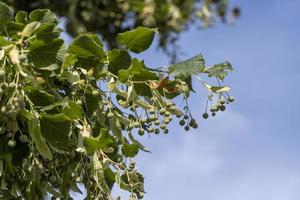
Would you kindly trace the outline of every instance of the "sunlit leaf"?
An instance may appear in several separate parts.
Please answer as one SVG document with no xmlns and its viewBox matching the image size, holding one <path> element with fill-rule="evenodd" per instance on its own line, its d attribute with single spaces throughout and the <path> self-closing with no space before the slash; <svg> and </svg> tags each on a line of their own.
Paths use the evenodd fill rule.
<svg viewBox="0 0 300 200">
<path fill-rule="evenodd" d="M 154 38 L 154 36 L 157 31 L 157 29 L 153 29 L 144 27 L 137 27 L 136 29 L 122 33 L 118 34 L 117 40 L 119 43 L 135 53 L 139 53 L 149 48 Z"/>
</svg>

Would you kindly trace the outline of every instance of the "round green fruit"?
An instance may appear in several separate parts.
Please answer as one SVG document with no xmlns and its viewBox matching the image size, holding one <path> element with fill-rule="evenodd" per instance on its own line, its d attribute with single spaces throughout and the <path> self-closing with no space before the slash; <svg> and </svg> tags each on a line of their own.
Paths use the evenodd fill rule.
<svg viewBox="0 0 300 200">
<path fill-rule="evenodd" d="M 141 128 L 138 130 L 138 134 L 141 136 L 145 135 L 144 134 L 144 130 L 145 129 Z"/>
<path fill-rule="evenodd" d="M 233 96 L 229 96 L 228 99 L 229 102 L 234 102 L 234 97 Z"/>
<path fill-rule="evenodd" d="M 154 108 L 150 108 L 149 111 L 150 114 L 154 114 L 155 113 L 155 109 Z"/>
<path fill-rule="evenodd" d="M 185 120 L 180 120 L 179 123 L 180 126 L 184 126 L 185 124 Z"/>
<path fill-rule="evenodd" d="M 8 141 L 8 145 L 11 149 L 12 148 L 16 146 L 16 141 L 12 139 Z"/>
<path fill-rule="evenodd" d="M 225 111 L 226 109 L 226 108 L 223 104 L 220 108 L 221 111 Z"/>
<path fill-rule="evenodd" d="M 13 89 L 17 88 L 16 87 L 16 84 L 13 82 L 12 82 L 8 84 L 8 88 Z"/>
<path fill-rule="evenodd" d="M 184 127 L 185 131 L 189 131 L 190 129 L 191 128 L 187 125 Z"/>
<path fill-rule="evenodd" d="M 205 119 L 207 119 L 209 117 L 208 113 L 203 113 L 202 117 Z"/>
<path fill-rule="evenodd" d="M 20 142 L 24 143 L 28 141 L 28 139 L 27 135 L 23 134 L 22 135 L 21 134 L 19 138 Z"/>
<path fill-rule="evenodd" d="M 222 97 L 219 99 L 219 103 L 223 105 L 224 104 L 226 103 L 224 98 Z"/>
<path fill-rule="evenodd" d="M 27 57 L 26 55 L 22 54 L 21 53 L 18 57 L 19 61 L 22 62 L 26 61 Z"/>
<path fill-rule="evenodd" d="M 134 125 L 135 129 L 136 128 L 140 127 L 140 123 L 137 121 L 135 121 L 133 125 Z"/>
<path fill-rule="evenodd" d="M 156 130 L 152 127 L 151 127 L 147 130 L 151 133 L 152 133 Z"/>
</svg>

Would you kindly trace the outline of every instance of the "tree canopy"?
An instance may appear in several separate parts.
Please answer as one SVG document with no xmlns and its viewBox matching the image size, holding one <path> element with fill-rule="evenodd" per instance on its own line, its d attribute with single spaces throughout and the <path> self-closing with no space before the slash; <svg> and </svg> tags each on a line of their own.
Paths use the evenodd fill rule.
<svg viewBox="0 0 300 200">
<path fill-rule="evenodd" d="M 152 69 L 146 66 L 144 62 L 133 57 L 130 52 L 139 53 L 148 49 L 159 29 L 139 26 L 131 30 L 116 34 L 115 41 L 118 47 L 107 51 L 103 48 L 103 43 L 97 35 L 89 33 L 79 34 L 68 47 L 60 37 L 61 30 L 57 27 L 59 19 L 50 9 L 36 9 L 28 13 L 24 11 L 14 12 L 12 8 L 0 1 L 0 173 L 0 199 L 42 199 L 49 193 L 55 198 L 70 199 L 70 190 L 80 192 L 79 183 L 87 190 L 87 199 L 112 199 L 111 187 L 118 187 L 129 192 L 132 199 L 142 199 L 145 192 L 143 175 L 138 172 L 134 159 L 140 151 L 150 152 L 139 140 L 143 135 L 168 134 L 168 126 L 175 118 L 185 130 L 199 127 L 190 110 L 187 99 L 193 90 L 192 81 L 199 81 L 199 85 L 207 89 L 208 94 L 204 101 L 206 108 L 203 112 L 204 120 L 220 111 L 225 111 L 226 105 L 235 100 L 228 93 L 231 89 L 223 83 L 225 78 L 233 69 L 229 61 L 206 67 L 202 54 L 198 54 L 187 60 L 175 63 L 163 69 Z M 201 76 L 207 76 L 210 81 L 203 81 Z M 181 106 L 176 103 L 182 101 L 185 105 Z"/>
<path fill-rule="evenodd" d="M 72 1 L 66 0 L 53 0 L 49 1 L 35 0 L 18 1 L 10 0 L 3 0 L 7 3 L 15 8 L 15 10 L 23 10 L 30 12 L 36 9 L 47 8 L 52 10 L 59 16 L 66 18 L 66 24 L 67 32 L 74 36 L 76 36 L 81 33 L 91 32 L 100 34 L 110 47 L 119 47 L 115 39 L 119 33 L 130 30 L 139 26 L 143 26 L 151 28 L 158 28 L 160 36 L 159 39 L 159 46 L 176 60 L 176 42 L 180 33 L 188 28 L 191 23 L 200 28 L 204 28 L 210 26 L 219 21 L 226 23 L 231 22 L 240 15 L 239 8 L 231 6 L 228 0 L 148 0 L 144 1 L 136 0 L 76 0 Z"/>
</svg>

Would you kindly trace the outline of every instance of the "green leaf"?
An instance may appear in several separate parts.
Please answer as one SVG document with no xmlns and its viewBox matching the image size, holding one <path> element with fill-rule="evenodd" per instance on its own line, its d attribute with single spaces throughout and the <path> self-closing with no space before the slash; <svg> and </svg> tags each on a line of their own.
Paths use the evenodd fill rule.
<svg viewBox="0 0 300 200">
<path fill-rule="evenodd" d="M 9 45 L 13 43 L 5 38 L 7 37 L 1 36 L 0 37 L 0 47 L 4 47 Z"/>
<path fill-rule="evenodd" d="M 131 75 L 133 81 L 143 81 L 154 80 L 158 80 L 158 78 L 157 74 L 150 71 L 145 67 L 144 63 L 140 61 L 137 59 L 133 59 L 132 62 L 131 67 L 126 70 L 123 69 L 119 71 L 118 75 L 120 81 L 125 83 Z"/>
<path fill-rule="evenodd" d="M 138 154 L 139 148 L 140 147 L 136 144 L 135 143 L 131 144 L 124 144 L 122 147 L 122 153 L 125 155 L 123 156 L 130 157 L 134 157 Z"/>
<path fill-rule="evenodd" d="M 85 147 L 87 154 L 88 155 L 93 155 L 97 150 L 101 149 L 101 145 L 98 139 L 97 138 L 93 138 L 85 137 L 83 139 L 83 144 Z"/>
<path fill-rule="evenodd" d="M 6 3 L 0 2 L 0 25 L 4 25 L 8 23 L 9 21 L 13 21 L 14 17 L 14 14 L 12 8 L 5 4 Z"/>
<path fill-rule="evenodd" d="M 102 99 L 98 96 L 95 96 L 91 94 L 87 94 L 85 95 L 86 101 L 86 105 L 85 103 L 86 108 L 86 112 L 89 117 L 93 115 L 95 111 L 99 108 L 99 104 L 101 100 Z"/>
<path fill-rule="evenodd" d="M 131 64 L 131 58 L 127 51 L 114 49 L 111 51 L 109 51 L 108 57 L 109 63 L 108 67 L 108 71 L 116 75 L 118 75 L 118 72 L 123 69 L 125 70 L 129 68 Z"/>
<path fill-rule="evenodd" d="M 139 149 L 140 149 L 145 152 L 150 152 L 147 148 L 142 145 L 139 141 L 135 139 L 131 132 L 128 133 L 129 138 L 134 144 L 138 145 Z"/>
<path fill-rule="evenodd" d="M 115 144 L 115 142 L 109 134 L 109 132 L 105 129 L 101 129 L 99 137 L 95 138 L 89 137 L 84 137 L 83 140 L 83 144 L 85 147 L 88 155 L 93 155 L 94 153 L 95 152 L 101 149 L 104 150 L 109 148 L 110 147 L 115 147 L 114 142 Z"/>
<path fill-rule="evenodd" d="M 120 123 L 116 117 L 112 117 L 114 118 L 109 119 L 110 128 L 113 134 L 117 137 L 119 141 L 122 141 L 123 139 L 121 128 L 121 124 Z"/>
<path fill-rule="evenodd" d="M 68 118 L 63 114 L 52 114 L 54 115 L 47 114 L 43 114 L 40 121 L 41 121 L 41 132 L 45 139 L 49 142 L 54 146 L 62 148 L 68 148 L 71 142 L 69 136 L 71 128 L 71 120 Z"/>
<path fill-rule="evenodd" d="M 136 29 L 122 33 L 118 34 L 117 39 L 117 40 L 120 44 L 124 46 L 128 49 L 135 53 L 139 53 L 149 48 L 154 38 L 154 36 L 157 31 L 157 29 L 153 29 L 144 27 L 137 27 Z"/>
<path fill-rule="evenodd" d="M 104 172 L 105 181 L 110 189 L 112 189 L 113 186 L 115 182 L 115 174 L 110 168 L 106 168 L 102 171 Z"/>
<path fill-rule="evenodd" d="M 45 23 L 47 24 L 43 24 L 39 27 L 38 28 L 35 33 L 37 38 L 37 39 L 42 40 L 49 41 L 59 37 L 61 32 L 61 30 L 55 25 L 57 24 L 51 23 Z"/>
<path fill-rule="evenodd" d="M 22 32 L 23 29 L 25 25 L 21 23 L 13 22 L 14 21 L 10 22 L 9 22 L 6 24 L 7 28 L 7 32 L 9 36 L 15 39 L 17 38 L 18 39 L 20 38 L 19 33 Z"/>
<path fill-rule="evenodd" d="M 208 73 L 208 76 L 211 77 L 216 77 L 221 79 L 222 81 L 231 71 L 232 73 L 233 69 L 232 65 L 228 62 L 224 62 L 216 65 L 211 66 L 213 67 L 206 68 L 204 72 Z"/>
<path fill-rule="evenodd" d="M 194 74 L 195 75 L 200 73 L 203 72 L 204 68 L 204 59 L 202 55 L 200 54 L 199 54 L 187 60 L 174 64 L 169 67 L 169 74 L 173 75 L 173 76 L 182 78 L 186 78 Z"/>
<path fill-rule="evenodd" d="M 64 45 L 64 41 L 61 39 L 55 39 L 50 42 L 46 42 L 42 40 L 35 40 L 35 41 L 31 43 L 30 48 L 29 57 L 30 59 L 33 63 L 36 68 L 43 70 L 51 70 L 58 69 L 62 64 L 62 63 L 64 56 L 65 50 Z"/>
<path fill-rule="evenodd" d="M 48 146 L 45 141 L 45 138 L 42 136 L 40 126 L 39 120 L 35 117 L 33 117 L 28 123 L 28 127 L 30 135 L 36 147 L 36 148 L 41 155 L 46 158 L 50 160 L 52 160 L 52 154 Z"/>
<path fill-rule="evenodd" d="M 64 108 L 68 106 L 69 102 L 70 101 L 66 98 L 63 99 L 58 101 L 52 104 L 45 106 L 44 106 L 39 110 L 42 111 L 46 111 L 54 109 L 55 107 L 62 106 Z"/>
<path fill-rule="evenodd" d="M 26 87 L 25 90 L 30 99 L 36 107 L 37 106 L 47 106 L 55 102 L 55 97 L 50 94 L 44 91 L 37 88 L 31 87 Z"/>
<path fill-rule="evenodd" d="M 68 117 L 72 119 L 77 119 L 82 118 L 84 113 L 81 106 L 76 104 L 75 102 L 71 101 L 69 101 L 67 106 L 63 109 L 63 114 Z"/>
<path fill-rule="evenodd" d="M 70 46 L 69 45 L 68 51 L 76 55 L 77 57 L 82 58 L 92 58 L 103 59 L 101 58 L 105 55 L 103 50 L 103 46 L 100 40 L 96 35 L 92 34 L 82 34 L 75 38 Z"/>
<path fill-rule="evenodd" d="M 65 56 L 63 64 L 63 68 L 65 69 L 74 65 L 75 65 L 75 64 L 78 60 L 76 56 L 77 55 L 75 55 L 71 53 L 66 53 Z M 72 72 L 65 71 L 62 73 L 70 73 Z M 76 81 L 71 81 L 71 83 L 74 82 Z"/>
<path fill-rule="evenodd" d="M 11 153 L 6 153 L 2 155 L 5 162 L 5 171 L 11 173 L 9 174 L 14 174 L 14 171 L 12 162 L 12 158 L 13 158 Z"/>
<path fill-rule="evenodd" d="M 154 73 L 148 70 L 145 66 L 143 62 L 141 62 L 137 59 L 134 59 L 133 58 L 131 67 L 126 70 L 123 69 L 119 71 L 118 76 L 119 76 L 119 80 L 124 83 L 128 80 L 129 77 L 131 77 L 131 80 L 136 81 L 141 81 L 158 80 L 159 78 L 156 73 Z M 142 83 L 138 83 L 133 85 L 137 94 L 143 96 L 151 96 L 151 91 L 149 87 L 146 84 Z"/>
<path fill-rule="evenodd" d="M 37 21 L 41 23 L 52 23 L 56 24 L 58 23 L 58 19 L 54 13 L 48 9 L 37 9 L 33 11 L 29 14 L 29 22 L 32 22 Z"/>
<path fill-rule="evenodd" d="M 19 23 L 26 24 L 28 21 L 28 13 L 24 11 L 18 11 L 15 16 L 15 21 Z"/>
</svg>

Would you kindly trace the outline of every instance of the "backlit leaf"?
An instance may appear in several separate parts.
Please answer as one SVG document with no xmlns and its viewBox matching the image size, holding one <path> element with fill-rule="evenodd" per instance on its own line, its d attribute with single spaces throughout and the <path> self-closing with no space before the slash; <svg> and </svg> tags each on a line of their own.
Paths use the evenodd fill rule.
<svg viewBox="0 0 300 200">
<path fill-rule="evenodd" d="M 186 78 L 192 75 L 196 75 L 204 71 L 204 59 L 202 55 L 200 54 L 198 55 L 193 57 L 187 60 L 174 64 L 169 67 L 169 73 L 175 77 Z"/>
</svg>

